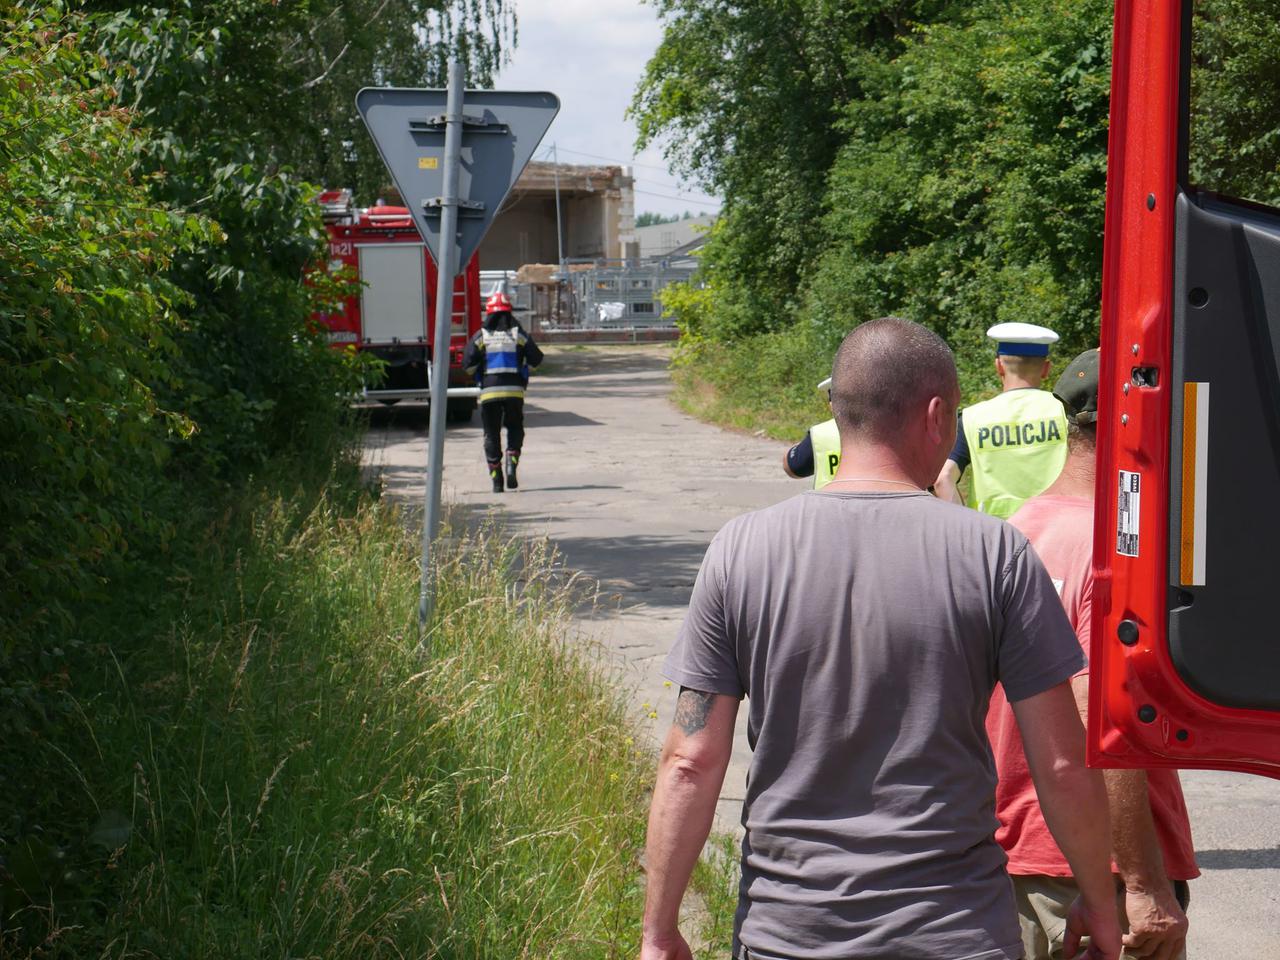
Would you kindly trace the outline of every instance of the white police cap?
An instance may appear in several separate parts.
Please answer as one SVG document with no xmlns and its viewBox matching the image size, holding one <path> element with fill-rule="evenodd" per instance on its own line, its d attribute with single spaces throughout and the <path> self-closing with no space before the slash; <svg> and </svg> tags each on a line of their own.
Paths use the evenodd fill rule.
<svg viewBox="0 0 1280 960">
<path fill-rule="evenodd" d="M 987 332 L 987 337 L 997 342 L 997 354 L 1016 356 L 1048 356 L 1049 347 L 1059 339 L 1058 334 L 1043 326 L 1020 322 L 1007 322 L 994 325 Z"/>
</svg>

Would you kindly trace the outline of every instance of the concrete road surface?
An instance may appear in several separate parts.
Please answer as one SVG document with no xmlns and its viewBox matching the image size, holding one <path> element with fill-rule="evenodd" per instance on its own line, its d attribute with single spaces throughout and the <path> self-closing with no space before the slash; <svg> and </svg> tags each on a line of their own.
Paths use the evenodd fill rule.
<svg viewBox="0 0 1280 960">
<path fill-rule="evenodd" d="M 622 665 L 638 722 L 660 739 L 671 719 L 676 694 L 660 677 L 661 660 L 675 638 L 706 543 L 725 521 L 742 512 L 768 505 L 804 489 L 781 473 L 782 444 L 720 430 L 683 414 L 669 402 L 668 347 L 641 346 L 549 349 L 545 373 L 534 377 L 526 407 L 528 433 L 518 492 L 493 495 L 485 470 L 478 422 L 448 429 L 444 480 L 446 497 L 477 514 L 498 509 L 510 530 L 555 541 L 569 566 L 599 581 L 603 602 L 594 610 L 582 610 L 578 620 L 584 636 L 602 644 Z M 1191 772 L 1182 774 L 1203 876 L 1192 884 L 1190 960 L 1280 959 L 1280 782 L 1231 774 Z M 402 407 L 373 413 L 364 456 L 368 469 L 380 474 L 390 495 L 421 502 L 427 424 L 426 408 Z M 749 752 L 740 722 L 734 758 L 717 813 L 722 828 L 737 829 Z"/>
</svg>

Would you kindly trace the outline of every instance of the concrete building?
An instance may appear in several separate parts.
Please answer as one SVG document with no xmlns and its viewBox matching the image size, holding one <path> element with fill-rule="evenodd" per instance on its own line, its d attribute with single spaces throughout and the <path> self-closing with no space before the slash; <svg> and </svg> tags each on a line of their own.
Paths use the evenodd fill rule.
<svg viewBox="0 0 1280 960">
<path fill-rule="evenodd" d="M 515 270 L 527 264 L 554 264 L 560 262 L 557 245 L 556 184 L 558 174 L 564 259 L 626 259 L 640 255 L 634 227 L 634 182 L 630 167 L 610 165 L 571 165 L 531 162 L 515 185 L 478 250 L 482 270 Z"/>
<path fill-rule="evenodd" d="M 667 223 L 656 224 L 636 228 L 635 233 L 639 243 L 639 254 L 641 258 L 665 257 L 675 250 L 686 246 L 705 237 L 706 232 L 715 221 L 716 215 L 709 214 Z"/>
</svg>

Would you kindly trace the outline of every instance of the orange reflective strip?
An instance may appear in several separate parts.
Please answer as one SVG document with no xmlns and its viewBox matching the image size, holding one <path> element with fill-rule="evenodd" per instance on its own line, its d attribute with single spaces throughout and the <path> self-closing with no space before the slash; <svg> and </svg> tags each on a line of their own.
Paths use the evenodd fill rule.
<svg viewBox="0 0 1280 960">
<path fill-rule="evenodd" d="M 1194 578 L 1195 541 L 1196 455 L 1197 427 L 1197 382 L 1184 382 L 1183 409 L 1181 499 L 1181 543 L 1180 580 L 1183 585 L 1190 585 Z"/>
</svg>

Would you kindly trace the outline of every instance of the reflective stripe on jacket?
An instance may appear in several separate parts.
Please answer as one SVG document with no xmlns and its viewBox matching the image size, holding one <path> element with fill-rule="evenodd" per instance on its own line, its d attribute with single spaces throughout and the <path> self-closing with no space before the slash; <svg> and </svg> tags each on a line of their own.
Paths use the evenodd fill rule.
<svg viewBox="0 0 1280 960">
<path fill-rule="evenodd" d="M 467 373 L 476 377 L 481 389 L 480 402 L 514 397 L 523 398 L 530 367 L 536 367 L 543 359 L 543 354 L 528 334 L 512 319 L 510 326 L 483 327 L 468 343 L 463 360 L 463 366 Z"/>
</svg>

